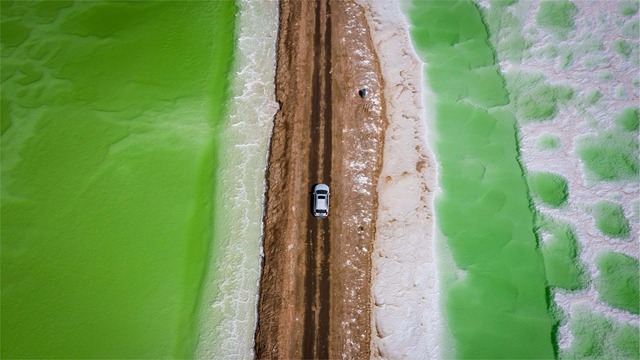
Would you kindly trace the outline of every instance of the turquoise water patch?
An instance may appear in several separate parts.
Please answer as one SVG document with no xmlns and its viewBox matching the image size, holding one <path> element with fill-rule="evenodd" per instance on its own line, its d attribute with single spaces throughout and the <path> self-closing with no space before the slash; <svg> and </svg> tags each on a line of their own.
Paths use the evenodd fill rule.
<svg viewBox="0 0 640 360">
<path fill-rule="evenodd" d="M 617 4 L 618 9 L 619 13 L 626 16 L 630 16 L 635 15 L 638 11 L 640 4 L 636 1 L 619 1 Z"/>
<path fill-rule="evenodd" d="M 555 357 L 552 336 L 554 320 L 549 314 L 544 266 L 534 231 L 534 218 L 522 169 L 519 163 L 515 118 L 511 113 L 497 108 L 510 103 L 504 80 L 498 72 L 494 53 L 487 41 L 488 35 L 478 8 L 470 1 L 443 2 L 439 1 L 415 1 L 405 10 L 412 24 L 411 36 L 418 53 L 426 61 L 426 80 L 435 94 L 436 157 L 439 163 L 441 194 L 436 200 L 437 226 L 445 237 L 454 261 L 459 269 L 444 286 L 445 309 L 456 358 L 551 358 Z"/>
<path fill-rule="evenodd" d="M 640 19 L 636 18 L 628 19 L 620 28 L 620 33 L 623 37 L 631 39 L 636 39 L 640 38 Z"/>
<path fill-rule="evenodd" d="M 547 205 L 554 207 L 559 207 L 567 202 L 568 194 L 568 187 L 567 180 L 563 177 L 557 174 L 546 172 L 534 172 L 528 175 L 528 182 L 530 190 L 534 197 Z"/>
<path fill-rule="evenodd" d="M 513 71 L 505 75 L 507 84 L 510 91 L 509 95 L 513 110 L 516 114 L 519 121 L 525 122 L 550 120 L 557 114 L 560 106 L 573 98 L 573 89 L 565 85 L 552 85 L 547 83 L 544 76 L 536 73 L 518 72 Z"/>
<path fill-rule="evenodd" d="M 638 359 L 640 356 L 640 334 L 638 326 L 627 324 L 620 324 L 604 316 L 591 312 L 585 308 L 580 308 L 572 315 L 569 325 L 573 338 L 571 346 L 560 353 L 559 359 Z"/>
<path fill-rule="evenodd" d="M 633 132 L 637 132 L 640 127 L 640 109 L 636 107 L 630 107 L 622 110 L 620 114 L 615 119 L 618 126 L 627 131 Z"/>
<path fill-rule="evenodd" d="M 546 134 L 541 136 L 537 139 L 536 144 L 537 148 L 541 150 L 555 150 L 559 148 L 561 143 L 560 139 L 557 135 L 547 134 Z"/>
<path fill-rule="evenodd" d="M 638 178 L 640 164 L 639 151 L 639 141 L 637 135 L 621 130 L 610 130 L 599 134 L 586 136 L 578 142 L 577 152 L 585 167 L 588 175 L 597 180 L 615 181 L 624 180 L 637 180 Z"/>
<path fill-rule="evenodd" d="M 597 261 L 597 266 L 601 274 L 596 281 L 596 287 L 600 299 L 611 306 L 620 309 L 628 311 L 634 314 L 638 314 L 640 310 L 640 268 L 638 259 L 622 253 L 608 252 L 600 255 Z"/>
<path fill-rule="evenodd" d="M 603 94 L 598 90 L 591 90 L 585 94 L 584 101 L 589 105 L 593 105 L 595 104 L 603 98 Z"/>
<path fill-rule="evenodd" d="M 579 256 L 580 251 L 577 237 L 571 226 L 567 223 L 545 216 L 539 215 L 537 223 L 538 232 L 544 240 L 541 246 L 548 284 L 549 286 L 569 290 L 576 290 L 584 288 L 587 283 L 586 269 Z"/>
<path fill-rule="evenodd" d="M 567 36 L 568 32 L 574 28 L 574 18 L 578 11 L 576 5 L 568 0 L 541 0 L 538 11 L 536 15 L 536 21 L 539 26 L 547 29 L 559 36 L 563 38 Z"/>
<path fill-rule="evenodd" d="M 630 234 L 630 225 L 628 220 L 625 216 L 621 205 L 607 201 L 600 201 L 594 205 L 593 211 L 596 227 L 604 234 L 616 238 L 628 238 Z"/>
<path fill-rule="evenodd" d="M 212 205 L 216 158 L 216 128 L 221 122 L 233 45 L 234 2 L 82 2 L 2 2 L 2 321 L 2 358 L 190 358 L 196 345 L 197 331 L 195 319 L 212 233 Z"/>
<path fill-rule="evenodd" d="M 621 39 L 616 39 L 613 43 L 614 48 L 616 52 L 628 60 L 633 50 L 633 46 L 631 43 Z"/>
</svg>

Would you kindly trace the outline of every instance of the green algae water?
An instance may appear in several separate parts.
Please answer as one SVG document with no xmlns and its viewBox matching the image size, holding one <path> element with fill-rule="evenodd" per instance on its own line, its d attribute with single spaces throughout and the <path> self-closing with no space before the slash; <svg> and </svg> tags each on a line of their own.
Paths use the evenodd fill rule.
<svg viewBox="0 0 640 360">
<path fill-rule="evenodd" d="M 414 1 L 405 9 L 412 25 L 411 36 L 418 53 L 426 63 L 426 79 L 435 94 L 434 115 L 435 151 L 438 162 L 441 193 L 436 200 L 437 226 L 445 239 L 457 268 L 444 279 L 444 305 L 454 349 L 451 355 L 457 358 L 555 358 L 553 335 L 554 321 L 549 314 L 545 271 L 534 230 L 534 218 L 525 178 L 519 160 L 515 116 L 499 107 L 509 104 L 509 97 L 505 89 L 505 83 L 496 66 L 494 53 L 488 42 L 488 35 L 479 9 L 471 1 Z"/>
<path fill-rule="evenodd" d="M 211 240 L 217 144 L 234 44 L 235 3 L 229 1 L 102 2 L 40 1 L 1 1 L 2 90 L 2 188 L 2 267 L 2 358 L 191 358 L 196 345 L 199 298 Z"/>
</svg>

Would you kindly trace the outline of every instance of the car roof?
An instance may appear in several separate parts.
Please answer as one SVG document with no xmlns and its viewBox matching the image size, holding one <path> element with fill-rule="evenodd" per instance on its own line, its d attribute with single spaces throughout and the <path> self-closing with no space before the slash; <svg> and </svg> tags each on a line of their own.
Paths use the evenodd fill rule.
<svg viewBox="0 0 640 360">
<path fill-rule="evenodd" d="M 318 198 L 315 205 L 316 210 L 327 210 L 328 208 L 328 206 L 326 198 L 324 199 Z"/>
</svg>

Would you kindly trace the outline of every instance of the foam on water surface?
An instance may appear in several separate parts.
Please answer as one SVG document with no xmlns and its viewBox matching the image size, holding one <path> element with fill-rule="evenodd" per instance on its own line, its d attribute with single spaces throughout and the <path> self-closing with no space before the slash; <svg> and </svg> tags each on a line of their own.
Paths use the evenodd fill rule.
<svg viewBox="0 0 640 360">
<path fill-rule="evenodd" d="M 213 254 L 210 260 L 209 274 L 205 282 L 202 306 L 199 317 L 200 333 L 196 357 L 203 359 L 223 358 L 228 359 L 242 359 L 253 358 L 254 333 L 257 319 L 257 307 L 260 264 L 263 199 L 265 188 L 265 175 L 269 141 L 273 124 L 273 119 L 278 107 L 275 97 L 275 54 L 278 20 L 277 2 L 240 0 L 237 4 L 236 49 L 228 117 L 218 133 L 220 168 L 216 191 L 214 214 Z"/>
</svg>

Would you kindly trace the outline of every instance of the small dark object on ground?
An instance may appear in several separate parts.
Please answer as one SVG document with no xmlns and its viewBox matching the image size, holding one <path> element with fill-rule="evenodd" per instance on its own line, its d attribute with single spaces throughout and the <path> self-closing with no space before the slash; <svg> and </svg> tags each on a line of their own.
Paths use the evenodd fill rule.
<svg viewBox="0 0 640 360">
<path fill-rule="evenodd" d="M 358 93 L 360 97 L 364 99 L 366 95 L 367 91 L 367 90 L 368 89 L 364 88 L 360 90 L 359 89 Z"/>
</svg>

